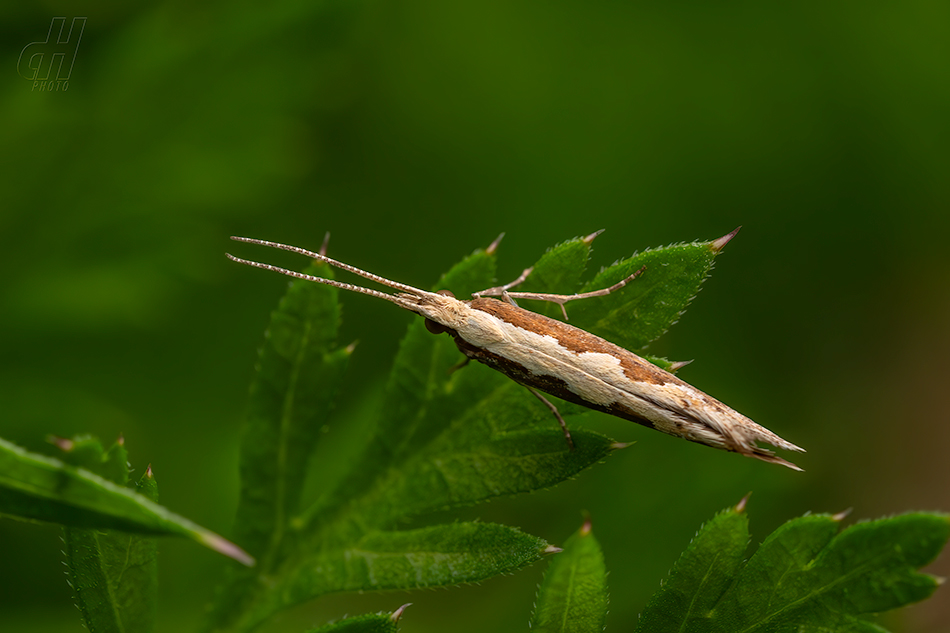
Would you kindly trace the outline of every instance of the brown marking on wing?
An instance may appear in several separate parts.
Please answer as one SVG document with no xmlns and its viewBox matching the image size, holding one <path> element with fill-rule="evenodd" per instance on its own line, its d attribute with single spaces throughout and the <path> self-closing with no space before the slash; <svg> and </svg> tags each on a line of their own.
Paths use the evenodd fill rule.
<svg viewBox="0 0 950 633">
<path fill-rule="evenodd" d="M 565 348 L 576 353 L 591 352 L 608 354 L 618 358 L 625 375 L 632 381 L 661 385 L 671 382 L 681 382 L 670 374 L 623 348 L 574 326 L 491 298 L 475 298 L 470 303 L 470 307 L 490 314 L 516 327 L 543 335 L 552 336 Z"/>
<path fill-rule="evenodd" d="M 521 384 L 587 408 L 603 412 L 653 428 L 654 424 L 648 420 L 635 414 L 631 409 L 619 404 L 603 406 L 589 402 L 572 391 L 564 380 L 545 374 L 539 375 L 531 372 L 521 364 L 468 343 L 455 332 L 449 330 L 461 352 L 469 358 L 489 366 Z"/>
</svg>

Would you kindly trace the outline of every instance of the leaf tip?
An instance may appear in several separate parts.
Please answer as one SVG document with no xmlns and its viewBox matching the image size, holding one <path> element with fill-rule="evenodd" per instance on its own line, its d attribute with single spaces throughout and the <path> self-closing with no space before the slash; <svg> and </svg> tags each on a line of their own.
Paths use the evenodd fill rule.
<svg viewBox="0 0 950 633">
<path fill-rule="evenodd" d="M 670 373 L 675 373 L 679 370 L 695 361 L 693 359 L 685 361 L 676 361 L 671 363 L 670 368 Z"/>
<path fill-rule="evenodd" d="M 552 545 L 547 545 L 542 552 L 543 555 L 548 555 L 560 553 L 564 550 L 563 549 Z"/>
<path fill-rule="evenodd" d="M 844 510 L 831 516 L 833 521 L 839 522 L 845 519 L 852 512 L 853 508 L 848 508 Z"/>
<path fill-rule="evenodd" d="M 710 243 L 709 247 L 716 255 L 733 239 L 742 227 L 740 226 L 731 232 L 717 239 Z"/>
<path fill-rule="evenodd" d="M 148 479 L 154 479 L 154 476 L 151 463 L 150 465 L 149 463 L 148 465 L 145 472 L 145 477 Z"/>
<path fill-rule="evenodd" d="M 359 342 L 359 340 L 355 340 L 352 342 L 344 348 L 345 353 L 348 355 L 352 355 L 356 348 Z"/>
<path fill-rule="evenodd" d="M 120 433 L 116 441 L 116 444 L 121 447 L 124 446 L 125 441 L 124 439 L 124 435 Z"/>
<path fill-rule="evenodd" d="M 225 555 L 249 567 L 253 567 L 256 563 L 255 559 L 242 549 L 233 543 L 216 534 L 209 532 L 201 532 L 196 535 L 196 539 L 213 550 Z"/>
<path fill-rule="evenodd" d="M 607 229 L 601 229 L 594 232 L 581 239 L 585 244 L 590 245 L 594 240 L 597 237 Z"/>
<path fill-rule="evenodd" d="M 491 255 L 495 254 L 499 245 L 505 234 L 503 231 L 486 249 L 486 254 Z"/>
<path fill-rule="evenodd" d="M 48 435 L 47 441 L 64 452 L 69 452 L 73 450 L 76 444 L 72 440 L 58 436 L 52 435 Z"/>
<path fill-rule="evenodd" d="M 406 608 L 412 605 L 412 603 L 406 603 L 400 607 L 390 615 L 390 620 L 393 622 L 398 622 Z"/>
<path fill-rule="evenodd" d="M 750 492 L 745 495 L 735 507 L 735 513 L 743 513 L 747 505 L 749 499 L 752 493 Z"/>
<path fill-rule="evenodd" d="M 592 532 L 592 522 L 591 517 L 589 513 L 585 512 L 584 515 L 584 521 L 579 531 L 579 535 L 583 537 L 589 536 Z"/>
<path fill-rule="evenodd" d="M 609 445 L 608 449 L 612 451 L 624 449 L 634 444 L 636 442 L 614 442 Z"/>
<path fill-rule="evenodd" d="M 324 239 L 318 252 L 320 255 L 325 257 L 327 252 L 330 237 L 330 233 L 328 230 L 325 234 Z"/>
</svg>

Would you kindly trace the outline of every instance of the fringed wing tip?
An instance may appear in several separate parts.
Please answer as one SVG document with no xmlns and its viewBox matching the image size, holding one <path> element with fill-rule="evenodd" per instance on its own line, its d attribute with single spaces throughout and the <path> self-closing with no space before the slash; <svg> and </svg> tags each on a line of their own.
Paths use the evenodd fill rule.
<svg viewBox="0 0 950 633">
<path fill-rule="evenodd" d="M 792 463 L 782 458 L 777 456 L 771 451 L 756 446 L 749 452 L 743 452 L 744 455 L 751 457 L 770 463 L 781 465 L 787 467 L 796 471 L 803 472 L 803 469 Z M 797 447 L 793 450 L 797 449 L 799 451 L 804 452 L 804 450 Z"/>
</svg>

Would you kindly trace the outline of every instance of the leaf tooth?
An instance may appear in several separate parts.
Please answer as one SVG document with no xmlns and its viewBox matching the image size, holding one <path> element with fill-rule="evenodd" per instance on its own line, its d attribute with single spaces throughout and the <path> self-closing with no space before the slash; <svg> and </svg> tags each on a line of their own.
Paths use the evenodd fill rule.
<svg viewBox="0 0 950 633">
<path fill-rule="evenodd" d="M 597 237 L 607 229 L 601 229 L 594 232 L 581 239 L 585 244 L 590 245 L 594 240 Z"/>
<path fill-rule="evenodd" d="M 735 512 L 740 513 L 744 512 L 749 499 L 752 493 L 750 492 L 745 495 L 735 507 Z"/>
<path fill-rule="evenodd" d="M 709 248 L 715 253 L 719 253 L 736 235 L 742 227 L 740 226 L 731 232 L 715 240 L 709 244 Z"/>
<path fill-rule="evenodd" d="M 835 521 L 839 522 L 846 518 L 852 512 L 853 508 L 848 508 L 831 516 L 831 518 Z"/>
<path fill-rule="evenodd" d="M 505 234 L 503 231 L 485 250 L 486 254 L 490 255 L 494 255 L 502 239 L 504 238 Z"/>
<path fill-rule="evenodd" d="M 406 603 L 400 607 L 390 615 L 390 620 L 394 622 L 398 622 L 398 621 L 402 615 L 406 608 L 412 605 L 412 603 Z"/>
</svg>

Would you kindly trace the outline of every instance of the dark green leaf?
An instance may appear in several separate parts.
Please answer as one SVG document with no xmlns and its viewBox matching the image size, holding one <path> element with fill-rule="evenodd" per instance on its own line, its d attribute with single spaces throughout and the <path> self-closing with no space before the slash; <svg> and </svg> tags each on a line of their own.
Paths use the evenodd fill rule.
<svg viewBox="0 0 950 633">
<path fill-rule="evenodd" d="M 837 534 L 838 520 L 828 515 L 807 516 L 787 522 L 766 540 L 741 572 L 734 588 L 717 611 L 718 631 L 757 631 L 795 630 L 802 625 L 848 630 L 865 624 L 860 617 L 897 608 L 929 597 L 939 583 L 931 576 L 917 573 L 916 569 L 932 561 L 950 537 L 950 524 L 946 516 L 914 513 L 856 524 Z"/>
<path fill-rule="evenodd" d="M 437 587 L 479 581 L 498 574 L 510 573 L 538 560 L 545 554 L 549 546 L 545 541 L 510 527 L 491 523 L 454 523 L 404 531 L 370 532 L 320 558 L 318 568 L 308 565 L 300 566 L 290 586 L 296 591 L 304 592 L 300 599 L 307 598 L 316 589 L 321 593 L 336 591 L 361 591 Z"/>
<path fill-rule="evenodd" d="M 531 624 L 531 630 L 546 633 L 599 633 L 604 630 L 608 603 L 606 579 L 606 569 L 601 548 L 593 535 L 589 521 L 565 543 L 563 552 L 554 557 L 539 589 L 537 601 Z"/>
<path fill-rule="evenodd" d="M 637 629 L 638 633 L 657 633 L 671 631 L 698 631 L 703 629 L 710 612 L 733 581 L 743 561 L 743 554 L 749 543 L 748 520 L 743 511 L 744 502 L 737 507 L 728 509 L 720 513 L 702 527 L 670 572 L 670 576 L 652 598 L 641 615 Z"/>
<path fill-rule="evenodd" d="M 138 493 L 113 483 L 86 470 L 69 465 L 59 460 L 28 452 L 0 438 L 0 513 L 23 518 L 52 522 L 70 526 L 103 529 L 116 529 L 130 532 L 160 535 L 165 534 L 185 536 L 238 560 L 250 564 L 254 561 L 242 550 L 221 537 L 167 510 Z"/>
<path fill-rule="evenodd" d="M 925 599 L 936 589 L 938 580 L 915 570 L 935 559 L 950 535 L 950 522 L 946 516 L 918 513 L 861 523 L 838 532 L 838 516 L 810 515 L 789 521 L 770 536 L 746 564 L 740 564 L 746 538 L 745 519 L 732 510 L 720 514 L 703 529 L 674 568 L 669 580 L 650 602 L 638 626 L 637 633 L 659 633 L 674 630 L 695 633 L 753 633 L 841 631 L 883 632 L 865 617 Z"/>
</svg>

